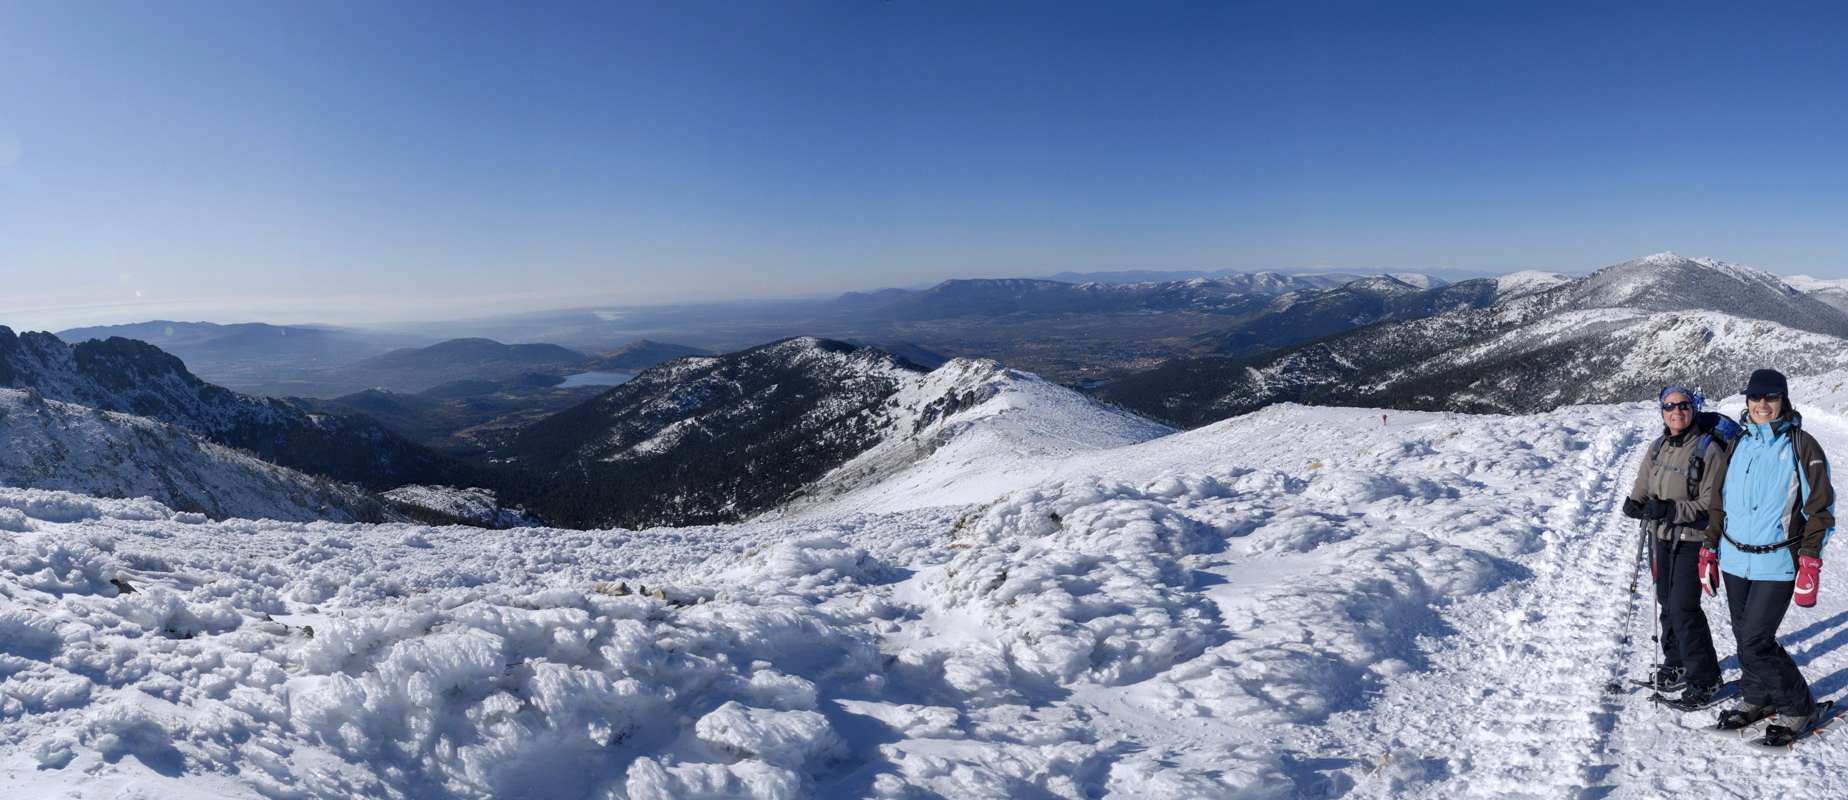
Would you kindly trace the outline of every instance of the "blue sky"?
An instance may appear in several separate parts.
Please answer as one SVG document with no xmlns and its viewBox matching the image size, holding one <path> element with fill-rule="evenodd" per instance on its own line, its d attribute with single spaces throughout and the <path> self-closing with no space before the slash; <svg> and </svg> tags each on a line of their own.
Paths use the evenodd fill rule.
<svg viewBox="0 0 1848 800">
<path fill-rule="evenodd" d="M 1847 13 L 1830 4 L 1590 2 L 1042 2 L 899 0 L 600 2 L 61 2 L 0 2 L 0 323 L 22 330 L 161 318 L 287 322 L 431 319 L 556 307 L 798 295 L 991 277 L 1128 269 L 1548 270 L 1577 272 L 1668 249 L 1789 273 L 1848 278 Z"/>
</svg>

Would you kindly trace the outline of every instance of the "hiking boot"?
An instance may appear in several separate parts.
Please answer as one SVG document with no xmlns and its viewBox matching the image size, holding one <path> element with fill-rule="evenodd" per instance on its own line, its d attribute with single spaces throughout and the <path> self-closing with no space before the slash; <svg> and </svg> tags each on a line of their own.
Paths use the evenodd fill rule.
<svg viewBox="0 0 1848 800">
<path fill-rule="evenodd" d="M 1780 715 L 1775 722 L 1767 726 L 1763 744 L 1770 746 L 1777 746 L 1788 745 L 1797 738 L 1807 732 L 1814 717 L 1814 714 L 1803 716 Z"/>
<path fill-rule="evenodd" d="M 1733 708 L 1720 712 L 1717 727 L 1723 730 L 1732 730 L 1744 728 L 1770 716 L 1772 712 L 1768 706 L 1761 706 L 1743 702 Z"/>
<path fill-rule="evenodd" d="M 1664 692 L 1681 688 L 1686 685 L 1684 678 L 1685 671 L 1684 667 L 1663 665 L 1658 668 L 1650 680 L 1649 687 L 1659 692 Z"/>
<path fill-rule="evenodd" d="M 1701 707 L 1710 702 L 1723 685 L 1719 680 L 1707 684 L 1690 683 L 1677 700 L 1677 704 L 1686 707 Z"/>
</svg>

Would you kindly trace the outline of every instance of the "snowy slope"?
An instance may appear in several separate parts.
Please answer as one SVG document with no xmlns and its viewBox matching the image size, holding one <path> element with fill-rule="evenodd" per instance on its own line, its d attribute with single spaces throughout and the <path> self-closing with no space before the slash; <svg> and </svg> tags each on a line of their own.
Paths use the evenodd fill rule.
<svg viewBox="0 0 1848 800">
<path fill-rule="evenodd" d="M 1197 425 L 1283 401 L 1473 412 L 1527 413 L 1572 404 L 1601 403 L 1639 396 L 1669 380 L 1690 380 L 1711 385 L 1739 382 L 1756 367 L 1772 366 L 1791 374 L 1814 374 L 1848 367 L 1848 315 L 1794 289 L 1767 272 L 1732 264 L 1663 253 L 1607 267 L 1588 276 L 1487 308 L 1466 308 L 1422 318 L 1366 326 L 1247 358 L 1181 359 L 1102 388 L 1100 395 L 1127 408 L 1174 424 Z"/>
<path fill-rule="evenodd" d="M 726 523 L 787 509 L 909 508 L 955 501 L 924 494 L 935 485 L 920 461 L 1004 457 L 1020 462 L 1046 461 L 1076 449 L 1118 446 L 1170 433 L 1169 428 L 1111 408 L 1036 376 L 1007 369 L 991 361 L 958 359 L 928 371 L 874 348 L 802 337 L 723 356 L 679 359 L 645 371 L 624 385 L 525 429 L 500 455 L 539 476 L 543 489 L 512 497 L 552 523 L 582 528 Z M 843 496 L 875 484 L 875 499 L 855 502 Z M 1018 477 L 1031 479 L 1032 464 Z M 906 481 L 888 480 L 903 471 Z"/>
<path fill-rule="evenodd" d="M 1848 312 L 1848 279 L 1819 279 L 1804 275 L 1797 275 L 1784 278 L 1786 283 L 1809 296 L 1834 308 Z"/>
<path fill-rule="evenodd" d="M 381 496 L 401 505 L 433 512 L 442 517 L 453 518 L 440 520 L 446 522 L 457 522 L 491 528 L 531 527 L 535 524 L 518 508 L 509 508 L 500 503 L 495 491 L 477 487 L 462 488 L 447 486 L 405 485 L 385 492 Z"/>
<path fill-rule="evenodd" d="M 207 441 L 183 429 L 146 418 L 95 409 L 49 399 L 32 390 L 0 389 L 0 486 L 52 489 L 117 498 L 149 497 L 168 506 L 220 518 L 247 517 L 299 520 L 381 521 L 398 517 L 358 488 L 299 473 Z"/>
<path fill-rule="evenodd" d="M 82 406 L 150 418 L 184 429 L 226 446 L 253 451 L 266 461 L 382 490 L 411 482 L 466 481 L 471 472 L 407 441 L 368 418 L 318 414 L 288 401 L 247 396 L 199 380 L 177 358 L 145 342 L 121 338 L 67 344 L 48 333 L 29 332 L 19 335 L 0 325 L 0 388 L 34 389 L 45 397 Z"/>
<path fill-rule="evenodd" d="M 1441 358 L 1389 371 L 1362 385 L 1371 394 L 1414 405 L 1448 404 L 1461 409 L 1508 408 L 1535 410 L 1617 396 L 1641 396 L 1662 383 L 1658 376 L 1673 375 L 1694 384 L 1729 385 L 1759 366 L 1772 366 L 1791 374 L 1819 373 L 1848 367 L 1848 342 L 1836 337 L 1788 328 L 1778 323 L 1715 312 L 1647 312 L 1618 308 L 1604 308 L 1562 313 L 1446 351 Z"/>
<path fill-rule="evenodd" d="M 1791 328 L 1848 338 L 1848 315 L 1799 291 L 1777 276 L 1764 270 L 1703 257 L 1683 257 L 1669 251 L 1605 267 L 1586 277 L 1508 307 L 1507 313 L 1528 316 L 1601 308 L 1622 308 L 1662 312 L 1714 310 L 1738 316 L 1775 322 Z"/>
<path fill-rule="evenodd" d="M 1848 750 L 1825 740 L 1772 760 L 1692 730 L 1702 722 L 1602 688 L 1650 664 L 1648 604 L 1631 596 L 1635 528 L 1613 510 L 1657 424 L 1646 402 L 1507 417 L 1287 405 L 1141 444 L 1049 455 L 1032 487 L 1010 482 L 1026 460 L 966 463 L 964 485 L 992 478 L 992 492 L 965 505 L 697 528 L 590 532 L 197 520 L 145 503 L 0 488 L 0 793 L 20 797 L 307 798 L 781 798 L 1648 797 L 1716 791 L 1741 798 L 1848 795 Z M 1848 585 L 1826 568 L 1821 604 L 1791 611 L 1785 639 L 1824 698 L 1848 691 Z M 1848 453 L 1848 372 L 1794 381 L 1793 397 L 1829 453 Z M 1707 601 L 1728 671 L 1736 675 L 1722 601 Z"/>
<path fill-rule="evenodd" d="M 987 359 L 954 359 L 930 373 L 900 376 L 901 386 L 893 396 L 892 412 L 877 444 L 814 483 L 798 498 L 763 518 L 828 515 L 871 510 L 902 510 L 986 501 L 1002 491 L 1030 486 L 1048 475 L 1073 454 L 1113 449 L 1170 434 L 1174 429 L 1106 406 L 1034 375 L 1011 370 Z"/>
<path fill-rule="evenodd" d="M 1561 274 L 1532 270 L 1526 270 L 1492 278 L 1497 284 L 1501 302 L 1537 293 L 1571 281 L 1569 277 Z"/>
</svg>

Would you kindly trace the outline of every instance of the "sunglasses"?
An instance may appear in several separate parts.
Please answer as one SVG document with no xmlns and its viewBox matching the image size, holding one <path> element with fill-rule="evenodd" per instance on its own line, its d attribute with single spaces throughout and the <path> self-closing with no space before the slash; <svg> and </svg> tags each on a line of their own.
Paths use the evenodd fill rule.
<svg viewBox="0 0 1848 800">
<path fill-rule="evenodd" d="M 1754 394 L 1748 394 L 1746 397 L 1749 402 L 1776 402 L 1781 401 L 1784 397 L 1783 393 L 1772 392 L 1774 393 Z"/>
<path fill-rule="evenodd" d="M 1661 411 L 1667 412 L 1679 410 L 1684 411 L 1688 411 L 1692 409 L 1692 405 L 1691 401 L 1679 401 L 1677 402 L 1665 402 L 1661 404 Z"/>
</svg>

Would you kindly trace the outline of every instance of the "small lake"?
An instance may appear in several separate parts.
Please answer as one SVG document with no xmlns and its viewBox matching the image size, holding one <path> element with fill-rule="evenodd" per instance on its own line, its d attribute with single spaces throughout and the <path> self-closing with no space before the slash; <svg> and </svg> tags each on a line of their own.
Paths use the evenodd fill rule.
<svg viewBox="0 0 1848 800">
<path fill-rule="evenodd" d="M 621 384 L 631 379 L 633 375 L 629 373 L 609 372 L 588 372 L 567 376 L 560 386 L 566 388 L 584 386 L 612 386 Z"/>
</svg>

